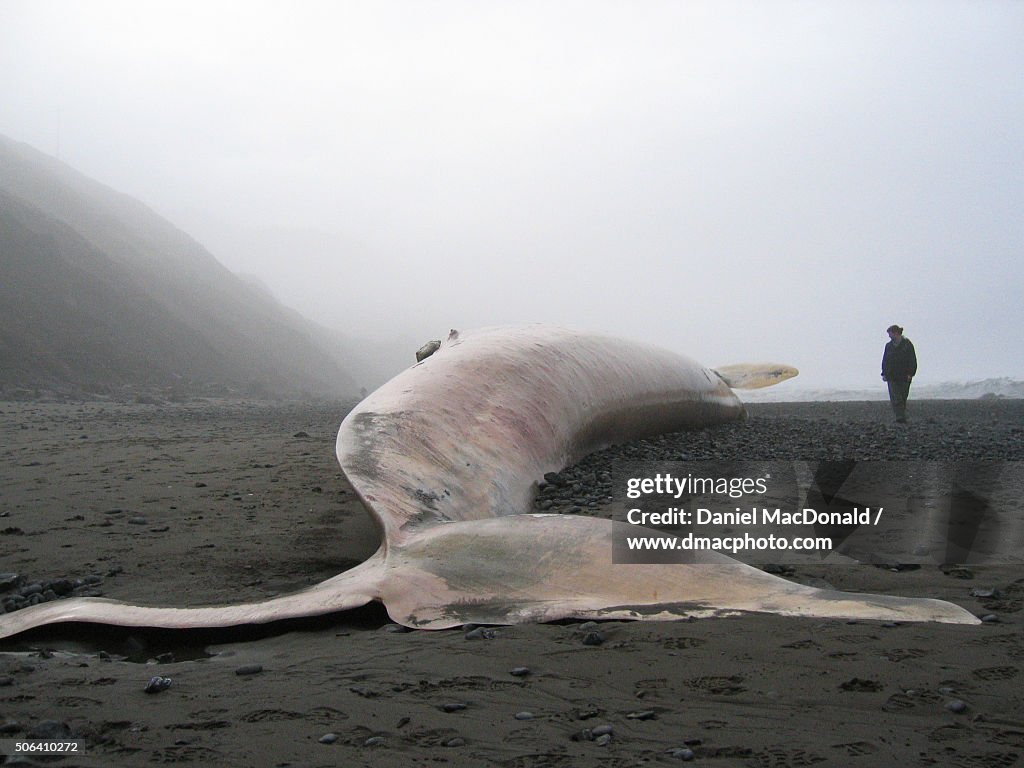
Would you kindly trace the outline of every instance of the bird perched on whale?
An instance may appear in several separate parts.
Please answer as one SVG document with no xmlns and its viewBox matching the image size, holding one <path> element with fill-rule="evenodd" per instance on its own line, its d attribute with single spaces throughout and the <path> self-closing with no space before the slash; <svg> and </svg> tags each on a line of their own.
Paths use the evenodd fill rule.
<svg viewBox="0 0 1024 768">
<path fill-rule="evenodd" d="M 793 583 L 714 552 L 692 552 L 672 564 L 619 564 L 612 562 L 612 539 L 627 524 L 581 516 L 531 513 L 532 499 L 543 476 L 611 443 L 743 418 L 745 408 L 730 387 L 763 387 L 797 374 L 793 368 L 772 364 L 733 366 L 716 371 L 672 352 L 632 341 L 540 325 L 452 332 L 439 348 L 366 397 L 343 419 L 336 444 L 341 469 L 378 525 L 382 540 L 379 550 L 364 563 L 302 591 L 255 603 L 201 607 L 134 606 L 103 598 L 72 598 L 38 605 L 0 617 L 0 638 L 46 624 L 73 621 L 166 628 L 222 627 L 331 613 L 381 600 L 394 620 L 409 627 L 437 629 L 469 623 L 503 624 L 571 618 L 667 619 L 747 611 L 799 616 L 977 623 L 978 619 L 960 607 L 940 600 L 848 593 Z"/>
</svg>

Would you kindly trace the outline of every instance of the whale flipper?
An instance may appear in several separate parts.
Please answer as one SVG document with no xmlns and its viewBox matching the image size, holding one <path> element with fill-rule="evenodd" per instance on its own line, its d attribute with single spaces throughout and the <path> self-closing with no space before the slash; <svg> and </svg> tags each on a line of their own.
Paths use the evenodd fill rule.
<svg viewBox="0 0 1024 768">
<path fill-rule="evenodd" d="M 775 385 L 798 375 L 798 370 L 791 366 L 774 363 L 749 363 L 720 366 L 712 370 L 732 389 L 757 389 Z"/>
<path fill-rule="evenodd" d="M 0 625 L 0 638 L 8 637 L 40 626 L 63 622 L 97 623 L 117 626 L 183 629 L 213 628 L 266 623 L 280 620 L 326 614 L 363 606 L 379 596 L 378 584 L 383 574 L 383 554 L 379 551 L 374 556 L 349 571 L 298 592 L 257 602 L 218 606 L 187 608 L 140 606 L 111 599 L 88 597 L 63 599 L 37 605 L 4 615 Z"/>
</svg>

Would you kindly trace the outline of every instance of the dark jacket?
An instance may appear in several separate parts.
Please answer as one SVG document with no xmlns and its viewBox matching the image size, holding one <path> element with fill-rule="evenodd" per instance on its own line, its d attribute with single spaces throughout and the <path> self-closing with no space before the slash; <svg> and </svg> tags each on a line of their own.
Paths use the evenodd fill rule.
<svg viewBox="0 0 1024 768">
<path fill-rule="evenodd" d="M 892 340 L 885 345 L 881 367 L 881 372 L 884 379 L 888 381 L 909 381 L 917 372 L 917 361 L 915 349 L 910 340 L 905 337 L 897 346 Z"/>
</svg>

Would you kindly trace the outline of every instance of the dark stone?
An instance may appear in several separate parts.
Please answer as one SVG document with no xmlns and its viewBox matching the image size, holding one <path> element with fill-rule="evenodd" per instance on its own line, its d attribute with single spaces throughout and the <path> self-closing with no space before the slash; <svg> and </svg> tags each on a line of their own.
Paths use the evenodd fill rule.
<svg viewBox="0 0 1024 768">
<path fill-rule="evenodd" d="M 68 579 L 57 579 L 50 582 L 48 586 L 59 596 L 65 596 L 69 594 L 73 591 L 74 587 L 73 583 Z"/>
<path fill-rule="evenodd" d="M 561 487 L 566 484 L 561 474 L 554 472 L 549 472 L 544 475 L 545 482 L 556 487 Z"/>
<path fill-rule="evenodd" d="M 22 577 L 16 573 L 0 573 L 0 592 L 6 592 L 17 588 L 22 582 Z"/>
<path fill-rule="evenodd" d="M 593 630 L 586 633 L 582 640 L 582 644 L 590 646 L 600 646 L 606 641 L 601 631 Z"/>
</svg>

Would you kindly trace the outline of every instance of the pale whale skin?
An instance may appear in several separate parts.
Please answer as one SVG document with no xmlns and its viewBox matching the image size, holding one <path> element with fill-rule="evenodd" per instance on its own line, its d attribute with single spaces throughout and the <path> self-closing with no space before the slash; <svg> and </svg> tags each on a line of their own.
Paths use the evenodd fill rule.
<svg viewBox="0 0 1024 768">
<path fill-rule="evenodd" d="M 189 608 L 135 606 L 100 598 L 74 598 L 46 603 L 0 617 L 0 638 L 50 623 L 73 621 L 169 628 L 219 627 L 325 614 L 381 600 L 394 620 L 410 627 L 438 629 L 467 623 L 502 624 L 569 618 L 668 619 L 749 611 L 801 616 L 977 624 L 979 619 L 960 607 L 940 600 L 846 593 L 798 585 L 715 553 L 690 553 L 686 562 L 644 565 L 611 563 L 614 522 L 586 517 L 530 514 L 532 499 L 545 472 L 557 470 L 599 447 L 654 434 L 743 418 L 744 408 L 720 375 L 685 357 L 635 342 L 543 326 L 488 329 L 450 336 L 435 354 L 410 367 L 359 403 L 342 422 L 336 447 L 341 468 L 382 531 L 382 544 L 376 554 L 359 566 L 302 591 L 258 603 Z M 783 379 L 796 373 L 779 366 L 776 374 Z"/>
</svg>

